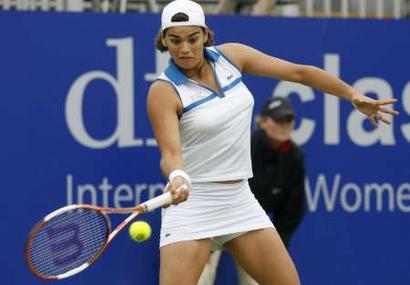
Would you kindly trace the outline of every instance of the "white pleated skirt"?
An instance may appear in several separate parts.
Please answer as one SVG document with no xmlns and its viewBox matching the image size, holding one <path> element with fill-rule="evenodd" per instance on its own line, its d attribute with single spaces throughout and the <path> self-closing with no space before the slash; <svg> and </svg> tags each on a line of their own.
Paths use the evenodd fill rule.
<svg viewBox="0 0 410 285">
<path fill-rule="evenodd" d="M 187 200 L 179 205 L 174 205 L 162 210 L 162 216 L 160 240 L 160 247 L 176 242 L 209 238 L 218 241 L 218 237 L 236 237 L 243 233 L 253 230 L 274 227 L 271 221 L 254 196 L 249 187 L 248 181 L 246 180 L 233 184 L 209 183 L 193 183 L 192 190 Z M 232 238 L 224 238 L 227 241 Z"/>
</svg>

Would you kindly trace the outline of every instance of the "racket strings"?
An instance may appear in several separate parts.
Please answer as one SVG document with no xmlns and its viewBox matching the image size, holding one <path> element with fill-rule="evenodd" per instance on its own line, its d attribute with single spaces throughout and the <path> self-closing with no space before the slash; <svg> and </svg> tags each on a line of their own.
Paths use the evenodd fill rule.
<svg viewBox="0 0 410 285">
<path fill-rule="evenodd" d="M 106 241 L 108 229 L 106 220 L 102 214 L 91 210 L 75 209 L 59 215 L 46 222 L 33 236 L 30 251 L 31 264 L 37 272 L 44 276 L 56 276 L 62 274 L 79 267 L 83 264 L 86 263 L 97 254 Z"/>
</svg>

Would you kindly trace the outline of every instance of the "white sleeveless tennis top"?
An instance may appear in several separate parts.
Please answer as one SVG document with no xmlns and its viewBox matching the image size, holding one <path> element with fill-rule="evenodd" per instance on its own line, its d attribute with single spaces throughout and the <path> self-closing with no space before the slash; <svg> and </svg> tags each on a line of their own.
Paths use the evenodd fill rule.
<svg viewBox="0 0 410 285">
<path fill-rule="evenodd" d="M 252 172 L 250 150 L 250 132 L 253 104 L 253 96 L 242 81 L 241 74 L 238 68 L 215 47 L 205 48 L 205 57 L 209 59 L 214 70 L 216 81 L 223 93 L 219 95 L 213 90 L 187 78 L 170 59 L 168 68 L 157 78 L 171 83 L 182 101 L 183 113 L 179 121 L 180 136 L 184 169 L 191 177 L 192 182 L 205 182 L 244 179 L 252 177 Z"/>
</svg>

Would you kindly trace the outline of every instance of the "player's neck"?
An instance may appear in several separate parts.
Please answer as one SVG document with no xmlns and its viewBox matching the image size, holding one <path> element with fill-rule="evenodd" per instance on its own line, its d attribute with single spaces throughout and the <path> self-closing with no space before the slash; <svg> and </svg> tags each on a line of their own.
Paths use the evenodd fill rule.
<svg viewBox="0 0 410 285">
<path fill-rule="evenodd" d="M 205 58 L 203 56 L 202 60 L 198 66 L 190 70 L 186 70 L 185 73 L 186 76 L 191 79 L 202 78 L 203 78 L 206 76 L 207 72 L 207 62 Z"/>
</svg>

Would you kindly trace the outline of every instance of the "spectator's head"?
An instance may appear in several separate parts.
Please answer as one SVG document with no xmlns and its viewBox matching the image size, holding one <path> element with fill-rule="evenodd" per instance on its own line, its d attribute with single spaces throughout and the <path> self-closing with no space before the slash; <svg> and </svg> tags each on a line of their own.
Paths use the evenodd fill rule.
<svg viewBox="0 0 410 285">
<path fill-rule="evenodd" d="M 291 132 L 293 131 L 295 123 L 295 117 L 296 115 L 292 104 L 290 100 L 285 98 L 275 97 L 270 97 L 262 106 L 259 116 L 256 118 L 256 122 L 257 126 L 265 131 L 267 135 L 270 139 L 279 143 L 284 142 L 290 139 Z"/>
<path fill-rule="evenodd" d="M 198 3 L 188 0 L 175 0 L 166 5 L 163 10 L 161 16 L 161 28 L 156 40 L 156 47 L 160 52 L 169 51 L 172 59 L 178 58 L 179 48 L 183 47 L 182 43 L 186 42 L 189 44 L 184 47 L 195 51 L 199 49 L 203 50 L 204 47 L 213 45 L 213 32 L 209 30 L 206 25 L 205 16 L 202 8 Z"/>
</svg>

